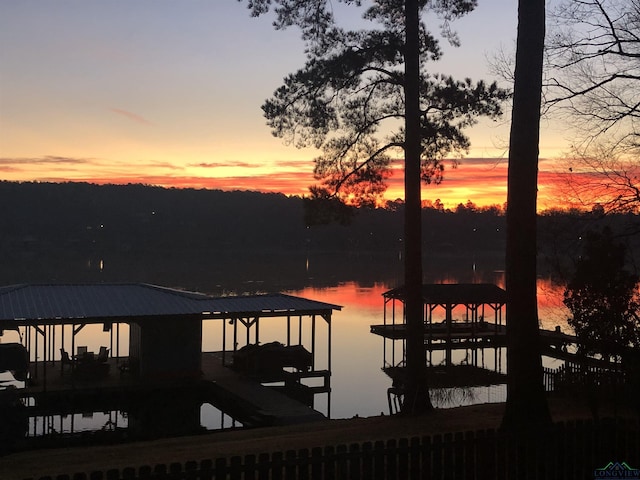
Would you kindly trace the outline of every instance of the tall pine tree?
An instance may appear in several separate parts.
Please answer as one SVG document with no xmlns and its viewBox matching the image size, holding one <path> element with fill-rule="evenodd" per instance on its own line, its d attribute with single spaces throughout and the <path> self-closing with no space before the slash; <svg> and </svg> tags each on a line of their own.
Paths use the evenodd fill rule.
<svg viewBox="0 0 640 480">
<path fill-rule="evenodd" d="M 537 244 L 537 180 L 539 145 L 543 55 L 545 32 L 545 0 L 519 0 L 517 44 L 514 84 L 514 93 L 509 152 L 507 214 L 507 240 L 505 261 L 507 300 L 507 398 L 503 424 L 504 428 L 519 430 L 546 425 L 551 421 L 543 383 L 537 303 Z"/>
<path fill-rule="evenodd" d="M 272 10 L 275 14 L 275 28 L 299 26 L 306 45 L 307 61 L 301 69 L 285 78 L 284 83 L 262 107 L 274 134 L 300 147 L 313 146 L 323 151 L 315 160 L 315 174 L 318 184 L 311 188 L 311 200 L 321 200 L 324 207 L 339 206 L 346 204 L 373 205 L 382 198 L 393 159 L 405 157 L 405 301 L 408 335 L 406 357 L 407 374 L 403 410 L 408 413 L 418 413 L 431 409 L 427 387 L 421 290 L 422 276 L 421 184 L 442 181 L 444 168 L 443 159 L 461 155 L 469 148 L 469 139 L 462 131 L 475 123 L 479 115 L 495 117 L 502 114 L 500 104 L 508 94 L 496 86 L 465 79 L 459 82 L 451 77 L 430 72 L 429 64 L 438 60 L 442 54 L 438 39 L 421 20 L 427 12 L 437 14 L 443 21 L 442 35 L 454 43 L 458 40 L 449 28 L 449 22 L 474 10 L 477 0 L 375 0 L 365 9 L 358 0 L 341 0 L 344 4 L 363 10 L 363 29 L 355 30 L 342 28 L 335 17 L 332 2 L 325 0 L 252 0 L 247 3 L 253 15 L 262 15 Z M 326 220 L 340 216 L 329 213 L 322 216 Z"/>
</svg>

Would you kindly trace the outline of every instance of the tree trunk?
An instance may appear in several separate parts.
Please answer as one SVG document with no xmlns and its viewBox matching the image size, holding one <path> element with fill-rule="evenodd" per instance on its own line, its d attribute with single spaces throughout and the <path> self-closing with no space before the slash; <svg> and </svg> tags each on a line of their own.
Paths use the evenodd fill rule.
<svg viewBox="0 0 640 480">
<path fill-rule="evenodd" d="M 513 105 L 510 139 L 508 174 L 506 270 L 507 310 L 507 402 L 502 424 L 504 428 L 519 430 L 549 424 L 550 417 L 543 381 L 537 307 L 536 283 L 537 275 L 536 228 L 537 216 L 536 209 L 543 55 L 545 30 L 545 0 L 519 0 L 517 45 Z"/>
<path fill-rule="evenodd" d="M 420 125 L 420 100 L 419 21 L 419 9 L 417 0 L 406 0 L 405 5 L 406 30 L 405 53 L 405 63 L 405 210 L 405 310 L 407 329 L 406 358 L 406 377 L 403 408 L 404 414 L 418 414 L 432 409 L 426 379 L 426 357 L 425 353 L 422 294 L 422 242 L 420 162 L 421 152 Z"/>
</svg>

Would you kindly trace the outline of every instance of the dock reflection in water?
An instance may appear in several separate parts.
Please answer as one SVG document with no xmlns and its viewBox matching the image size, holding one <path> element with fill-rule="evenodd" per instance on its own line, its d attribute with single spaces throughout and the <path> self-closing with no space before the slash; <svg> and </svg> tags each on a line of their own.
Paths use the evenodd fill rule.
<svg viewBox="0 0 640 480">
<path fill-rule="evenodd" d="M 242 427 L 241 423 L 215 406 L 215 399 L 203 383 L 170 387 L 163 387 L 159 385 L 133 389 L 105 386 L 99 382 L 87 385 L 78 385 L 73 393 L 61 391 L 34 392 L 34 396 L 23 397 L 17 388 L 9 388 L 0 392 L 1 412 L 3 429 L 0 438 L 0 450 L 5 452 L 26 449 L 108 443 L 196 434 Z"/>
</svg>

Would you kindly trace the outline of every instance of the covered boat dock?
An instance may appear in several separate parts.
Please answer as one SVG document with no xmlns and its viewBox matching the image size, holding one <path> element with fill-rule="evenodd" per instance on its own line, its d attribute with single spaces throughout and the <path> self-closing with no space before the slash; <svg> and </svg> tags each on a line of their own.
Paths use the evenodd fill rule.
<svg viewBox="0 0 640 480">
<path fill-rule="evenodd" d="M 330 416 L 331 326 L 332 312 L 341 306 L 283 294 L 217 297 L 147 284 L 121 283 L 99 284 L 23 284 L 0 287 L 0 371 L 11 371 L 17 380 L 24 379 L 24 385 L 16 390 L 20 396 L 29 400 L 32 411 L 42 414 L 81 399 L 119 397 L 131 393 L 143 398 L 144 392 L 187 386 L 201 388 L 233 410 L 229 415 L 248 424 L 292 423 Z M 285 321 L 280 342 L 272 342 L 266 357 L 261 346 L 261 322 L 278 318 Z M 88 326 L 97 327 L 109 340 L 103 345 L 87 348 L 86 341 L 79 336 Z M 269 369 L 251 368 L 255 364 L 262 366 L 264 362 L 249 363 L 240 354 L 243 349 L 257 352 L 259 360 L 268 359 Z M 313 409 L 313 396 L 318 393 L 327 394 L 327 410 L 324 415 Z M 212 333 L 222 348 L 216 352 L 203 352 L 203 345 Z M 12 349 L 25 352 L 24 361 L 2 354 Z M 316 381 L 321 378 L 321 385 L 307 387 L 304 380 Z M 296 400 L 283 393 L 304 391 Z M 205 321 L 213 321 L 214 330 L 202 328 Z M 265 386 L 266 382 L 280 382 L 280 389 Z M 7 343 L 7 339 L 17 334 L 18 340 Z M 243 368 L 238 368 L 239 358 L 244 359 Z M 286 411 L 275 405 L 287 405 Z"/>
<path fill-rule="evenodd" d="M 447 366 L 451 364 L 451 353 L 454 348 L 476 348 L 490 344 L 494 346 L 504 340 L 503 309 L 506 303 L 506 291 L 493 284 L 423 284 L 422 290 L 424 333 L 425 343 L 429 351 L 445 349 Z M 371 332 L 385 338 L 385 362 L 387 358 L 386 340 L 391 340 L 391 358 L 388 363 L 392 365 L 396 365 L 394 340 L 406 340 L 406 328 L 404 306 L 405 287 L 400 287 L 383 293 L 384 303 L 384 323 L 380 325 L 371 325 Z M 463 318 L 454 320 L 454 311 Z M 440 320 L 433 317 L 440 314 Z"/>
</svg>

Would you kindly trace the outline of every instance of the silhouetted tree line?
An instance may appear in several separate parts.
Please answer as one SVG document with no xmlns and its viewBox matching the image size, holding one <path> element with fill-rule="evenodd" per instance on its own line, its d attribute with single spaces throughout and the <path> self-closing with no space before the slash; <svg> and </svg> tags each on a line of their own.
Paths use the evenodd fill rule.
<svg viewBox="0 0 640 480">
<path fill-rule="evenodd" d="M 4 250 L 32 248 L 38 246 L 55 249 L 64 248 L 88 251 L 103 249 L 111 251 L 136 251 L 185 249 L 198 250 L 206 249 L 267 251 L 276 250 L 343 250 L 347 249 L 378 250 L 397 250 L 402 244 L 402 203 L 396 202 L 388 209 L 361 209 L 356 211 L 348 225 L 331 224 L 306 226 L 302 199 L 281 194 L 240 191 L 227 192 L 218 190 L 162 188 L 137 184 L 121 185 L 97 185 L 85 183 L 43 183 L 2 181 L 0 185 L 0 200 L 5 207 L 0 217 L 0 243 Z M 435 249 L 503 249 L 503 217 L 494 210 L 482 211 L 473 207 L 465 208 L 461 206 L 455 210 L 456 214 L 437 208 L 424 208 L 423 215 L 426 226 L 425 247 Z"/>
<path fill-rule="evenodd" d="M 203 272 L 228 271 L 239 263 L 252 265 L 246 278 L 260 277 L 260 267 L 270 258 L 296 257 L 302 264 L 305 256 L 330 252 L 343 252 L 360 258 L 353 270 L 381 269 L 380 265 L 368 261 L 366 255 L 388 254 L 396 260 L 403 248 L 403 202 L 392 202 L 384 209 L 361 209 L 356 211 L 349 224 L 306 225 L 302 198 L 278 194 L 241 191 L 226 192 L 218 190 L 172 189 L 140 185 L 97 185 L 85 183 L 4 182 L 0 183 L 0 201 L 4 207 L 0 216 L 0 278 L 1 282 L 48 280 L 57 270 L 60 278 L 69 278 L 61 273 L 73 267 L 83 271 L 102 270 L 100 263 L 107 257 L 110 269 L 119 262 L 118 270 L 128 272 L 126 280 L 162 279 L 167 264 L 185 265 L 192 277 L 194 265 L 202 265 Z M 437 265 L 439 258 L 491 255 L 500 260 L 505 248 L 505 218 L 500 207 L 480 208 L 469 202 L 447 211 L 437 200 L 433 204 L 426 202 L 422 212 L 424 226 L 423 241 L 427 264 Z M 556 273 L 561 273 L 566 259 L 579 250 L 581 236 L 595 225 L 608 224 L 614 232 L 624 232 L 637 221 L 634 215 L 601 216 L 599 212 L 569 212 L 551 211 L 539 217 L 541 259 Z M 314 272 L 317 277 L 334 275 L 327 265 L 326 270 Z M 632 242 L 628 252 L 639 251 Z M 283 277 L 295 275 L 282 270 Z"/>
<path fill-rule="evenodd" d="M 638 271 L 640 258 L 640 217 L 633 213 L 626 213 L 606 214 L 600 209 L 596 208 L 592 211 L 584 211 L 572 210 L 568 211 L 552 210 L 544 212 L 538 217 L 539 229 L 539 239 L 538 244 L 539 252 L 538 261 L 552 274 L 558 276 L 563 282 L 572 277 L 576 262 L 582 254 L 587 238 L 592 232 L 608 229 L 617 243 L 625 246 L 627 252 L 626 265 L 630 271 Z"/>
</svg>

